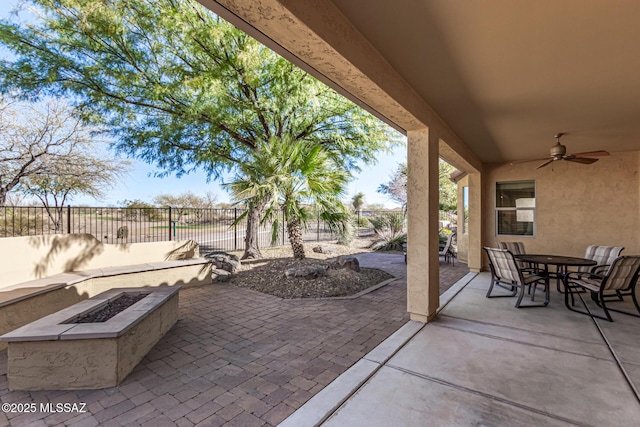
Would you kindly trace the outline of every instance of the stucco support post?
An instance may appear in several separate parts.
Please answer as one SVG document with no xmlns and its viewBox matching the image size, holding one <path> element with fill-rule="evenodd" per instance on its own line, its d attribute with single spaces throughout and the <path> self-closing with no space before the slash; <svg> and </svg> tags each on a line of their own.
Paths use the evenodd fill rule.
<svg viewBox="0 0 640 427">
<path fill-rule="evenodd" d="M 407 184 L 408 204 L 407 208 L 408 218 L 407 291 L 407 305 L 411 320 L 427 322 L 434 318 L 439 305 L 439 257 L 438 253 L 439 187 L 439 142 L 437 133 L 431 129 L 420 129 L 407 132 L 408 148 L 408 177 Z"/>
<path fill-rule="evenodd" d="M 468 267 L 471 272 L 480 272 L 482 268 L 482 187 L 481 172 L 473 172 L 468 174 L 469 178 L 468 182 L 469 188 L 469 214 L 468 233 L 469 237 L 468 246 Z"/>
</svg>

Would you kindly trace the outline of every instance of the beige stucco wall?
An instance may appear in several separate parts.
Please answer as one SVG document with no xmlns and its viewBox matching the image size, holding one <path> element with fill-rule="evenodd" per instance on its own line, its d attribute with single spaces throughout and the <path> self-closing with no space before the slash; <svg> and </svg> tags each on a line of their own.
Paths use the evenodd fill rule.
<svg viewBox="0 0 640 427">
<path fill-rule="evenodd" d="M 199 256 L 197 243 L 190 241 L 175 241 L 120 244 L 104 244 L 89 234 L 54 234 L 56 235 L 0 238 L 0 257 L 3 261 L 3 270 L 0 276 L 0 289 L 19 283 L 66 272 L 139 264 L 177 259 L 187 259 Z"/>
<path fill-rule="evenodd" d="M 528 253 L 545 253 L 578 256 L 583 255 L 588 244 L 622 246 L 626 248 L 623 254 L 640 254 L 640 151 L 613 153 L 590 166 L 566 161 L 557 161 L 543 169 L 535 169 L 541 161 L 514 165 L 504 164 L 485 165 L 483 209 L 484 214 L 483 241 L 484 246 L 495 246 L 495 241 L 523 241 Z M 536 235 L 532 237 L 495 237 L 495 185 L 497 181 L 532 180 L 536 181 Z"/>
</svg>

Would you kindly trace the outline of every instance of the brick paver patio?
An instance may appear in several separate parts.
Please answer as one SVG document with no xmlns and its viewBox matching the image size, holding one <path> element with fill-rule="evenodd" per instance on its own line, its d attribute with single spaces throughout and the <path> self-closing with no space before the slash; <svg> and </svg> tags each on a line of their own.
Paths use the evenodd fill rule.
<svg viewBox="0 0 640 427">
<path fill-rule="evenodd" d="M 86 403 L 85 413 L 62 412 L 0 413 L 0 425 L 38 425 L 99 426 L 141 425 L 146 426 L 263 426 L 276 425 L 406 322 L 406 268 L 401 255 L 381 254 L 363 254 L 358 256 L 363 266 L 377 266 L 395 275 L 397 280 L 378 290 L 356 299 L 316 300 L 286 300 L 225 284 L 185 289 L 180 291 L 180 319 L 170 332 L 159 342 L 119 387 L 101 390 L 30 392 L 8 392 L 6 376 L 6 351 L 0 353 L 0 390 L 2 403 Z M 441 263 L 441 292 L 468 272 L 466 265 L 457 262 L 455 267 Z"/>
</svg>

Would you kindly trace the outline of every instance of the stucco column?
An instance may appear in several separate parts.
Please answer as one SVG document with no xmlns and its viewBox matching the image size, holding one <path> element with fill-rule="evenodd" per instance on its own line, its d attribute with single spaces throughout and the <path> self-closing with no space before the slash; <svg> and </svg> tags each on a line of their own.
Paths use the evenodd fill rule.
<svg viewBox="0 0 640 427">
<path fill-rule="evenodd" d="M 408 179 L 407 184 L 408 204 L 407 211 L 408 215 L 407 292 L 407 305 L 411 320 L 427 322 L 434 317 L 439 306 L 439 249 L 438 245 L 439 193 L 439 176 L 438 172 L 439 162 L 439 142 L 437 133 L 429 129 L 421 129 L 407 132 L 408 146 Z"/>
<path fill-rule="evenodd" d="M 468 174 L 469 178 L 468 182 L 469 188 L 469 213 L 468 234 L 469 238 L 468 245 L 468 259 L 467 259 L 469 270 L 473 272 L 480 272 L 482 267 L 482 189 L 481 172 L 472 172 Z"/>
</svg>

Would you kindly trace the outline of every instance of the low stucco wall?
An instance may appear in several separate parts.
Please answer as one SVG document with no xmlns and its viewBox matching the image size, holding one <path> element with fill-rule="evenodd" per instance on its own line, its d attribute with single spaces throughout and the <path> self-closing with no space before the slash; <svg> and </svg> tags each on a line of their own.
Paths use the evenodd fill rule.
<svg viewBox="0 0 640 427">
<path fill-rule="evenodd" d="M 147 271 L 92 278 L 73 285 L 64 287 L 39 294 L 0 307 L 0 335 L 4 334 L 50 314 L 70 306 L 80 301 L 90 298 L 110 289 L 132 287 L 139 287 L 172 286 L 179 285 L 184 287 L 211 284 L 211 264 L 205 263 Z M 6 347 L 6 343 L 0 343 L 0 349 Z"/>
<path fill-rule="evenodd" d="M 90 234 L 55 234 L 55 235 L 0 238 L 0 257 L 3 261 L 3 270 L 0 276 L 0 289 L 20 283 L 66 272 L 96 269 L 108 267 L 131 265 L 170 260 L 197 258 L 199 255 L 197 242 L 189 241 L 174 241 L 105 245 Z"/>
<path fill-rule="evenodd" d="M 198 258 L 199 252 L 197 243 L 192 241 L 139 243 L 111 245 L 103 244 L 90 235 L 82 234 L 0 238 L 0 256 L 3 260 L 3 270 L 0 276 L 0 334 L 6 333 L 40 318 L 113 288 L 169 286 L 179 285 L 192 286 L 211 283 L 212 265 L 206 260 Z M 6 347 L 6 343 L 0 343 L 0 350 Z"/>
</svg>

